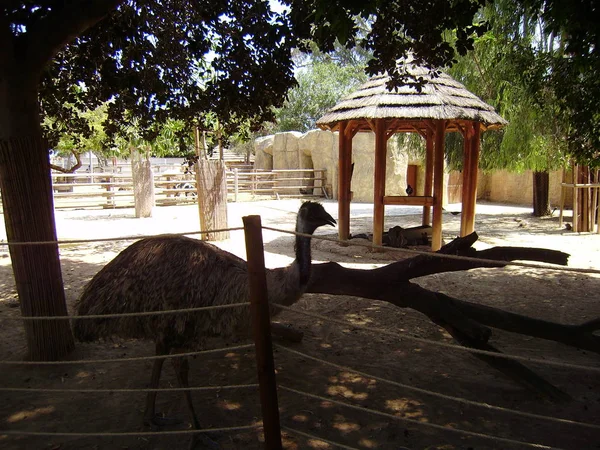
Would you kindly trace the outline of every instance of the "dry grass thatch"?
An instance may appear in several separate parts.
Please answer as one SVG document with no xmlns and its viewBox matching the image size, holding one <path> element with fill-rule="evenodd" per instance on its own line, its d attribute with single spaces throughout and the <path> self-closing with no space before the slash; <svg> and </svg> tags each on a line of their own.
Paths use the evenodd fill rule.
<svg viewBox="0 0 600 450">
<path fill-rule="evenodd" d="M 500 127 L 508 123 L 496 113 L 493 107 L 487 104 L 470 92 L 461 84 L 448 75 L 442 72 L 437 76 L 432 76 L 427 68 L 408 63 L 404 66 L 410 75 L 423 78 L 426 82 L 420 91 L 415 86 L 405 85 L 392 92 L 385 86 L 389 80 L 388 75 L 379 75 L 371 78 L 359 88 L 344 98 L 316 122 L 322 129 L 333 129 L 340 121 L 367 119 L 396 119 L 419 120 L 423 119 L 456 120 L 478 121 L 486 128 Z"/>
</svg>

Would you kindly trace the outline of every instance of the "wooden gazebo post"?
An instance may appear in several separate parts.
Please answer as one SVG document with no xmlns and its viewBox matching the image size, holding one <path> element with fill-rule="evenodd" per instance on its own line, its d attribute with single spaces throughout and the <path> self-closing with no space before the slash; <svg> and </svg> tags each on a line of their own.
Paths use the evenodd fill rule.
<svg viewBox="0 0 600 450">
<path fill-rule="evenodd" d="M 433 178 L 433 212 L 432 235 L 432 251 L 436 251 L 440 249 L 442 245 L 442 223 L 443 189 L 445 142 L 445 134 L 447 121 L 443 120 L 436 120 L 435 123 L 434 169 Z"/>
<path fill-rule="evenodd" d="M 432 191 L 434 151 L 434 130 L 428 127 L 425 132 L 426 142 L 425 178 L 424 181 L 424 196 L 428 197 L 432 196 Z M 422 225 L 427 226 L 431 224 L 431 206 L 423 206 Z"/>
<path fill-rule="evenodd" d="M 374 204 L 373 227 L 373 244 L 378 246 L 382 245 L 385 211 L 384 198 L 385 194 L 386 172 L 387 143 L 388 139 L 385 120 L 381 119 L 376 119 L 374 124 L 375 140 L 374 182 Z"/>
<path fill-rule="evenodd" d="M 462 208 L 460 235 L 464 236 L 474 232 L 475 213 L 477 190 L 478 166 L 480 147 L 480 122 L 470 122 L 463 134 L 464 138 L 463 169 Z"/>
<path fill-rule="evenodd" d="M 338 194 L 338 231 L 340 240 L 346 240 L 349 238 L 350 221 L 350 188 L 351 182 L 350 178 L 351 174 L 352 135 L 352 131 L 348 126 L 348 121 L 343 121 L 339 123 L 339 141 Z"/>
</svg>

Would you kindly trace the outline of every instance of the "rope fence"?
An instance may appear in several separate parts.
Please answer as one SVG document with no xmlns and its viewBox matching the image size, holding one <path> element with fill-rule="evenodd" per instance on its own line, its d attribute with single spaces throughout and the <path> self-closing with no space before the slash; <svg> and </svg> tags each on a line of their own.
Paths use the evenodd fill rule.
<svg viewBox="0 0 600 450">
<path fill-rule="evenodd" d="M 343 371 L 352 373 L 400 388 L 427 395 L 471 406 L 480 407 L 492 411 L 496 411 L 528 418 L 542 420 L 562 424 L 578 426 L 593 429 L 600 430 L 600 425 L 575 421 L 567 419 L 543 415 L 525 412 L 513 409 L 493 405 L 486 403 L 469 400 L 461 397 L 452 396 L 402 383 L 384 378 L 349 367 L 333 363 L 329 361 L 306 354 L 282 345 L 275 345 L 276 348 L 283 351 L 299 357 L 305 358 L 337 369 Z"/>
<path fill-rule="evenodd" d="M 476 432 L 469 431 L 456 428 L 452 428 L 440 425 L 399 416 L 373 409 L 355 405 L 329 398 L 287 387 L 280 384 L 278 389 L 293 393 L 308 398 L 314 399 L 370 414 L 377 415 L 385 418 L 403 422 L 418 426 L 427 427 L 442 431 L 456 433 L 468 436 L 476 437 L 514 445 L 520 445 L 535 448 L 555 450 L 564 450 L 560 448 L 548 446 L 540 444 L 527 442 Z"/>
<path fill-rule="evenodd" d="M 334 319 L 323 315 L 308 312 L 278 304 L 272 305 L 284 310 L 289 311 L 335 324 L 393 337 L 397 339 L 405 339 L 423 344 L 437 346 L 466 352 L 479 354 L 501 358 L 505 359 L 522 361 L 557 367 L 600 373 L 600 367 L 587 366 L 556 361 L 526 357 L 483 350 L 422 338 L 404 333 L 399 337 L 398 333 L 388 331 L 384 329 L 355 324 L 346 321 Z"/>
<path fill-rule="evenodd" d="M 393 381 L 315 357 L 277 344 L 278 349 L 297 357 L 305 358 L 336 369 L 353 373 L 399 388 L 449 401 L 525 418 L 600 431 L 600 425 L 521 411 L 449 395 Z M 325 322 L 368 332 L 445 348 L 513 360 L 593 373 L 600 373 L 600 367 L 595 367 L 558 361 L 492 352 L 418 337 L 406 333 L 390 332 L 385 329 L 356 324 L 322 315 L 271 303 L 271 306 Z M 500 443 L 540 449 L 560 449 L 556 447 L 435 424 L 400 416 L 279 385 L 278 390 L 365 413 L 421 427 L 428 427 L 435 430 L 488 440 Z M 330 237 L 309 235 L 266 226 L 261 227 L 265 230 L 339 243 L 348 246 L 367 247 L 371 249 L 489 264 L 496 263 L 508 266 L 591 274 L 600 274 L 600 270 L 485 259 L 435 253 L 417 250 L 393 248 L 359 242 L 343 241 Z M 262 424 L 245 426 L 153 432 L 56 432 L 8 430 L 0 430 L 0 436 L 75 437 L 145 437 L 256 430 L 262 428 Z M 233 385 L 166 388 L 118 388 L 84 389 L 0 387 L 0 392 L 71 394 L 165 392 L 234 390 L 239 389 L 256 389 L 261 384 L 231 384 Z M 17 365 L 24 366 L 116 363 L 176 358 L 253 349 L 254 343 L 213 349 L 164 355 L 59 361 L 0 361 L 0 365 Z M 248 301 L 231 304 L 159 311 L 81 316 L 49 316 L 3 317 L 3 319 L 31 321 L 40 320 L 70 320 L 107 319 L 197 313 L 203 311 L 219 310 L 249 306 Z M 113 241 L 123 241 L 147 238 L 154 236 L 127 236 L 123 237 L 35 242 L 0 243 L 0 246 L 49 245 L 66 245 Z M 314 439 L 339 448 L 356 450 L 356 448 L 320 437 L 283 425 L 279 429 L 309 439 Z M 243 227 L 170 234 L 179 236 L 229 231 L 241 231 Z"/>
<path fill-rule="evenodd" d="M 214 349 L 196 351 L 190 352 L 174 353 L 166 355 L 160 355 L 133 357 L 102 359 L 69 360 L 57 361 L 9 361 L 11 360 L 0 361 L 0 365 L 17 365 L 34 366 L 43 365 L 43 366 L 80 364 L 80 363 L 91 364 L 116 363 L 121 362 L 150 361 L 182 357 L 191 357 L 195 356 L 222 352 L 243 350 L 246 349 L 253 348 L 253 344 L 248 344 L 244 345 L 225 347 Z"/>
</svg>

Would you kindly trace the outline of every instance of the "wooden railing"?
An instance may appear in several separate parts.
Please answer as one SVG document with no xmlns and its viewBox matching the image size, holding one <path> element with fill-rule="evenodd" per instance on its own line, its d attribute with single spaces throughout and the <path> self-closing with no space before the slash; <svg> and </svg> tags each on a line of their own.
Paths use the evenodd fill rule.
<svg viewBox="0 0 600 450">
<path fill-rule="evenodd" d="M 134 203 L 134 193 L 132 175 L 123 173 L 96 173 L 74 174 L 52 173 L 55 208 L 105 208 L 132 207 Z M 228 196 L 230 201 L 239 201 L 245 195 L 255 197 L 264 196 L 278 198 L 289 196 L 297 197 L 316 196 L 328 198 L 328 186 L 326 186 L 326 171 L 321 169 L 278 170 L 270 171 L 246 170 L 235 169 L 227 172 Z M 158 173 L 154 174 L 155 198 L 157 205 L 170 205 L 192 203 L 196 203 L 196 183 L 194 175 L 172 173 Z"/>
</svg>

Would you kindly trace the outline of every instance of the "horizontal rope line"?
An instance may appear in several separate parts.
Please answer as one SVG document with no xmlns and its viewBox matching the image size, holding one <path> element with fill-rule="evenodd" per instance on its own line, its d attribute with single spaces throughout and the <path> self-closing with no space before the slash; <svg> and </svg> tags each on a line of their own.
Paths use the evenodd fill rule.
<svg viewBox="0 0 600 450">
<path fill-rule="evenodd" d="M 343 449 L 350 450 L 360 450 L 360 449 L 342 444 L 332 441 L 307 433 L 285 426 L 280 426 L 281 429 L 290 433 L 299 435 L 310 439 L 314 439 Z"/>
<path fill-rule="evenodd" d="M 536 419 L 545 420 L 562 424 L 571 425 L 575 425 L 600 430 L 600 425 L 581 422 L 556 417 L 548 416 L 525 412 L 480 402 L 469 400 L 464 398 L 447 395 L 438 392 L 416 387 L 380 377 L 348 367 L 336 364 L 289 348 L 278 344 L 273 344 L 274 347 L 288 352 L 292 354 L 318 362 L 322 364 L 330 366 L 340 370 L 353 373 L 401 388 L 428 395 L 473 406 L 480 407 L 490 410 Z"/>
<path fill-rule="evenodd" d="M 83 239 L 52 241 L 19 242 L 0 242 L 0 246 L 9 246 L 48 245 L 67 245 L 83 243 L 108 242 L 126 240 L 133 240 L 151 238 L 162 236 L 166 234 L 176 236 L 182 236 L 223 232 L 244 230 L 244 227 L 233 227 L 235 228 L 230 228 L 201 231 L 196 231 L 177 233 L 164 233 L 153 235 L 136 235 L 108 238 Z"/>
<path fill-rule="evenodd" d="M 294 389 L 279 384 L 279 389 L 291 392 L 303 396 L 331 403 L 363 412 L 376 415 L 417 425 L 460 434 L 477 437 L 490 440 L 512 444 L 521 445 L 529 447 L 553 450 L 563 450 L 556 447 L 552 447 L 541 444 L 520 441 L 482 433 L 469 431 L 455 428 L 451 428 L 440 425 L 397 416 L 385 412 L 351 404 Z"/>
<path fill-rule="evenodd" d="M 137 436 L 141 437 L 148 436 L 168 436 L 224 432 L 254 430 L 252 429 L 262 428 L 262 425 L 251 425 L 249 426 L 227 427 L 204 429 L 177 430 L 173 431 L 141 432 L 56 432 L 41 432 L 31 431 L 9 430 L 0 430 L 0 435 L 34 436 L 47 437 L 120 437 Z"/>
<path fill-rule="evenodd" d="M 182 388 L 126 388 L 104 389 L 72 389 L 34 388 L 18 388 L 0 387 L 0 392 L 20 392 L 43 393 L 119 393 L 142 392 L 166 392 L 189 391 L 207 391 L 233 389 L 252 388 L 256 388 L 260 386 L 257 384 L 247 384 L 243 385 L 206 386 Z"/>
<path fill-rule="evenodd" d="M 310 235 L 293 231 L 274 228 L 266 226 L 262 226 L 263 229 L 305 237 L 312 237 L 313 239 L 333 242 L 342 244 L 345 246 L 352 246 L 363 247 L 391 252 L 406 253 L 416 255 L 422 255 L 435 258 L 459 260 L 473 262 L 497 263 L 506 266 L 513 266 L 529 268 L 580 273 L 600 274 L 600 270 L 596 269 L 578 268 L 561 266 L 537 264 L 531 263 L 511 261 L 496 260 L 454 255 L 423 251 L 419 250 L 407 249 L 382 246 L 349 240 L 342 241 L 338 239 L 324 236 L 314 235 Z"/>
<path fill-rule="evenodd" d="M 0 365 L 45 365 L 49 366 L 54 365 L 66 365 L 83 363 L 88 364 L 104 363 L 123 362 L 139 361 L 163 359 L 194 356 L 204 354 L 216 353 L 226 351 L 233 351 L 251 348 L 254 347 L 254 344 L 248 344 L 244 345 L 191 352 L 181 353 L 177 353 L 166 355 L 161 355 L 138 357 L 132 357 L 108 359 L 86 360 L 56 361 L 4 361 L 0 360 Z"/>
<path fill-rule="evenodd" d="M 0 318 L 0 322 L 4 319 L 13 320 L 24 320 L 28 321 L 43 320 L 71 320 L 94 319 L 120 318 L 127 317 L 133 317 L 152 316 L 172 314 L 187 313 L 203 311 L 215 310 L 232 308 L 244 306 L 249 306 L 250 302 L 241 302 L 243 303 L 238 303 L 223 305 L 215 305 L 203 307 L 170 310 L 158 311 L 152 311 L 128 313 L 94 315 L 56 316 L 32 316 L 4 317 Z"/>
<path fill-rule="evenodd" d="M 429 344 L 441 347 L 449 348 L 466 352 L 486 355 L 501 358 L 529 362 L 558 367 L 588 371 L 598 373 L 600 373 L 600 367 L 595 367 L 561 362 L 557 361 L 526 357 L 477 349 L 421 338 L 404 333 L 400 337 L 397 333 L 393 333 L 383 329 L 354 324 L 344 321 L 335 319 L 318 314 L 308 312 L 274 303 L 271 304 L 283 310 L 290 311 L 336 324 L 344 326 L 348 326 L 366 331 L 383 334 L 398 339 L 405 339 L 425 344 Z"/>
</svg>

